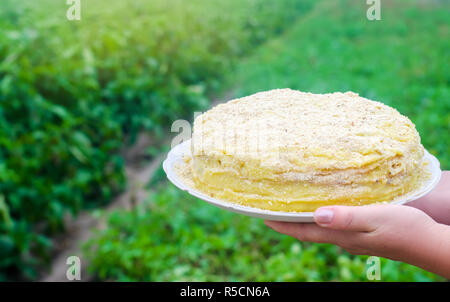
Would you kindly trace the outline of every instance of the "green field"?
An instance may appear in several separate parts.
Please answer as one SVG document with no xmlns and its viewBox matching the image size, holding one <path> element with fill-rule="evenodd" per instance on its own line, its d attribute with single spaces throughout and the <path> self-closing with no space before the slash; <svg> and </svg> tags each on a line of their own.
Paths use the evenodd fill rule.
<svg viewBox="0 0 450 302">
<path fill-rule="evenodd" d="M 444 169 L 450 169 L 450 117 L 449 24 L 449 6 L 442 1 L 383 1 L 381 21 L 368 22 L 365 16 L 367 7 L 360 1 L 317 1 L 312 10 L 297 18 L 286 32 L 259 47 L 249 56 L 239 61 L 235 68 L 225 75 L 224 84 L 219 87 L 222 95 L 243 96 L 259 91 L 286 87 L 319 93 L 351 90 L 365 97 L 383 102 L 394 107 L 412 119 L 421 135 L 424 146 L 438 157 Z M 131 212 L 118 211 L 109 217 L 108 229 L 94 237 L 85 248 L 87 257 L 92 261 L 90 268 L 100 280 L 191 281 L 367 281 L 365 273 L 367 257 L 350 255 L 334 245 L 301 243 L 292 238 L 278 234 L 264 226 L 261 220 L 245 217 L 215 208 L 184 193 L 163 180 L 156 186 L 152 185 L 147 202 Z M 403 263 L 382 259 L 381 275 L 382 281 L 423 281 L 444 280 L 440 277 Z"/>
<path fill-rule="evenodd" d="M 284 35 L 267 43 L 264 47 L 259 48 L 256 54 L 240 64 L 229 80 L 229 86 L 235 89 L 235 96 L 244 96 L 263 90 L 286 87 L 317 93 L 354 91 L 365 97 L 382 102 L 395 108 L 414 122 L 420 134 L 425 148 L 438 157 L 443 169 L 450 169 L 450 56 L 449 21 L 448 14 L 450 5 L 420 5 L 412 1 L 385 1 L 382 20 L 369 22 L 363 17 L 367 6 L 355 5 L 355 1 L 334 1 L 320 3 L 309 15 L 301 19 Z"/>
<path fill-rule="evenodd" d="M 125 160 L 122 150 L 134 143 L 139 132 L 148 134 L 154 139 L 147 160 L 159 155 L 169 147 L 161 143 L 168 134 L 173 121 L 184 118 L 191 119 L 194 111 L 206 110 L 213 98 L 226 99 L 248 95 L 259 91 L 285 87 L 318 93 L 350 90 L 397 108 L 415 123 L 425 147 L 439 159 L 443 169 L 450 169 L 450 74 L 449 3 L 441 0 L 382 1 L 382 21 L 367 21 L 365 0 L 319 0 L 136 0 L 82 1 L 82 21 L 67 21 L 65 1 L 45 0 L 2 0 L 0 6 L 0 280 L 37 280 L 53 259 L 55 235 L 64 235 L 66 216 L 76 217 L 81 211 L 99 211 L 126 188 Z M 148 185 L 148 197 L 144 203 L 129 211 L 118 210 L 108 216 L 105 230 L 96 233 L 84 246 L 83 260 L 89 261 L 90 272 L 99 280 L 158 281 L 366 281 L 366 257 L 350 255 L 336 246 L 304 243 L 270 230 L 261 221 L 215 208 L 177 189 L 168 182 L 160 168 Z M 444 279 L 410 265 L 382 259 L 382 281 L 431 281 Z"/>
<path fill-rule="evenodd" d="M 250 53 L 264 41 L 282 32 L 300 15 L 310 7 L 310 1 L 282 0 L 278 1 L 204 0 L 114 0 L 106 2 L 99 0 L 82 1 L 82 17 L 80 21 L 70 21 L 66 19 L 67 1 L 41 0 L 2 0 L 0 6 L 0 280 L 33 279 L 38 277 L 38 270 L 44 268 L 51 260 L 52 236 L 64 230 L 64 216 L 76 215 L 79 211 L 104 206 L 126 187 L 122 149 L 135 141 L 136 135 L 144 130 L 157 140 L 166 136 L 166 130 L 175 119 L 190 117 L 193 111 L 208 108 L 207 94 L 217 90 L 223 84 L 220 80 L 240 58 Z"/>
</svg>

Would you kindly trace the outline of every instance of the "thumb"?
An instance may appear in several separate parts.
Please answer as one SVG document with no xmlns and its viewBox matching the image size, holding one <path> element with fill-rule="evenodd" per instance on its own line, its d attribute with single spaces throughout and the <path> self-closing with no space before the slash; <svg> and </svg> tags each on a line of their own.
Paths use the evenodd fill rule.
<svg viewBox="0 0 450 302">
<path fill-rule="evenodd" d="M 373 206 L 328 206 L 317 209 L 314 213 L 314 219 L 317 224 L 322 227 L 339 230 L 358 231 L 371 231 L 376 228 L 373 217 L 377 212 Z"/>
</svg>

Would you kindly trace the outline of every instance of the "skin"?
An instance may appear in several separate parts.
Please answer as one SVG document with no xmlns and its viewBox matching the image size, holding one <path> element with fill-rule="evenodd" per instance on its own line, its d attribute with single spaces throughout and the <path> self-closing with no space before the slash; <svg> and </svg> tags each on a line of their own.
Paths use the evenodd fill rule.
<svg viewBox="0 0 450 302">
<path fill-rule="evenodd" d="M 265 221 L 266 225 L 278 232 L 294 237 L 302 241 L 321 243 L 329 243 L 337 245 L 354 255 L 365 255 L 378 256 L 408 263 L 450 279 L 450 171 L 444 171 L 440 182 L 434 190 L 425 196 L 406 205 L 378 205 L 356 206 L 328 206 L 317 209 L 314 214 L 316 224 L 269 221 Z"/>
</svg>

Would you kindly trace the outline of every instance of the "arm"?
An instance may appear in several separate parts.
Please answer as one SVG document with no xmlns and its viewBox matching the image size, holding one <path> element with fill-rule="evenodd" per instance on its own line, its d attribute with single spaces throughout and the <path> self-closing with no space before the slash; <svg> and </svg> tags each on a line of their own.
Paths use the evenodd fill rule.
<svg viewBox="0 0 450 302">
<path fill-rule="evenodd" d="M 406 204 L 419 209 L 426 213 L 436 221 L 443 224 L 450 225 L 450 171 L 443 171 L 442 175 L 441 180 L 434 190 L 425 196 L 421 198 Z"/>
<path fill-rule="evenodd" d="M 297 238 L 304 241 L 335 244 L 354 254 L 374 255 L 401 261 L 412 264 L 450 279 L 450 231 L 450 227 L 436 222 L 421 210 L 411 207 L 396 205 L 369 205 L 367 206 L 336 206 L 322 207 L 315 212 L 315 220 L 317 224 L 309 224 L 267 221 L 265 224 L 277 231 Z"/>
</svg>

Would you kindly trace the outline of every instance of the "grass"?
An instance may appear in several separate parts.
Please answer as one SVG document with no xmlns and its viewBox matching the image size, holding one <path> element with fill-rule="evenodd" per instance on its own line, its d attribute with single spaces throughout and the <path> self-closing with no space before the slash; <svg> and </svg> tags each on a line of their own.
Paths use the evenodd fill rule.
<svg viewBox="0 0 450 302">
<path fill-rule="evenodd" d="M 257 50 L 256 54 L 244 61 L 228 79 L 228 86 L 234 89 L 236 98 L 260 91 L 286 87 L 317 93 L 324 93 L 338 91 L 354 91 L 365 97 L 382 102 L 395 108 L 414 122 L 421 136 L 423 145 L 440 160 L 442 168 L 450 170 L 450 71 L 449 66 L 450 58 L 449 21 L 448 14 L 450 5 L 422 6 L 413 1 L 402 1 L 402 4 L 387 1 L 383 2 L 381 21 L 368 21 L 365 17 L 366 6 L 356 4 L 351 1 L 326 1 L 320 3 L 312 13 L 297 23 L 283 36 L 273 40 Z"/>
<path fill-rule="evenodd" d="M 334 245 L 303 243 L 291 237 L 285 236 L 268 229 L 261 220 L 229 212 L 212 206 L 170 185 L 162 183 L 156 191 L 150 194 L 145 203 L 131 211 L 116 211 L 109 217 L 107 229 L 97 233 L 85 246 L 85 254 L 90 261 L 89 268 L 100 280 L 131 281 L 367 281 L 366 272 L 367 256 L 352 256 Z M 381 281 L 431 281 L 444 279 L 433 274 L 403 263 L 381 259 Z"/>
</svg>

